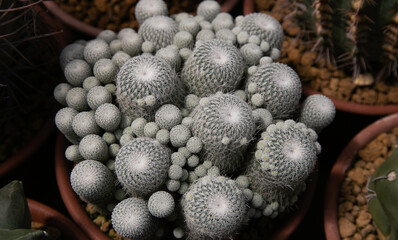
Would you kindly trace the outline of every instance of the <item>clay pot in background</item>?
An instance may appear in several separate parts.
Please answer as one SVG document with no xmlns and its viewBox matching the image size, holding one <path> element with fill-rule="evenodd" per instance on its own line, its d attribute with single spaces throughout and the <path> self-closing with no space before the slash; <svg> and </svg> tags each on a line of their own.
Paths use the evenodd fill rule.
<svg viewBox="0 0 398 240">
<path fill-rule="evenodd" d="M 51 227 L 57 229 L 61 234 L 61 239 L 64 240 L 71 240 L 69 239 L 78 240 L 88 240 L 87 236 L 70 220 L 60 213 L 52 208 L 48 206 L 34 200 L 28 198 L 27 200 L 29 208 L 31 215 L 32 221 L 38 222 L 45 225 L 47 227 Z"/>
<path fill-rule="evenodd" d="M 73 29 L 88 36 L 95 37 L 100 33 L 103 29 L 98 28 L 90 25 L 79 20 L 73 16 L 67 13 L 58 6 L 58 4 L 53 1 L 44 1 L 44 4 L 50 12 L 64 23 L 64 24 Z M 222 11 L 224 12 L 228 12 L 232 10 L 236 5 L 239 1 L 240 0 L 225 0 L 223 4 L 221 6 Z"/>
<path fill-rule="evenodd" d="M 56 144 L 55 157 L 55 164 L 56 178 L 59 190 L 64 203 L 69 213 L 78 226 L 84 226 L 83 230 L 91 239 L 106 240 L 110 240 L 110 238 L 100 231 L 99 227 L 94 224 L 81 204 L 81 202 L 73 190 L 70 184 L 70 178 L 69 178 L 73 163 L 65 159 L 65 150 L 69 144 L 65 137 L 60 133 L 58 133 Z M 315 170 L 313 174 L 312 173 L 307 181 L 306 191 L 300 197 L 297 205 L 293 206 L 294 210 L 286 219 L 282 220 L 278 226 L 267 239 L 272 240 L 282 240 L 286 239 L 291 235 L 301 222 L 310 206 L 313 198 L 317 183 L 318 176 L 318 172 Z M 265 236 L 259 236 L 261 240 Z"/>
<path fill-rule="evenodd" d="M 388 105 L 371 105 L 359 104 L 345 101 L 333 98 L 328 96 L 333 102 L 337 110 L 355 114 L 368 115 L 386 115 L 398 112 L 398 105 L 394 104 Z M 244 15 L 255 12 L 256 9 L 255 4 L 255 0 L 244 0 L 243 7 L 243 11 Z M 302 92 L 304 96 L 307 96 L 315 94 L 323 94 L 313 89 L 308 86 L 302 85 Z"/>
<path fill-rule="evenodd" d="M 3 179 L 8 176 L 17 168 L 27 161 L 29 161 L 31 157 L 49 138 L 55 131 L 54 117 L 57 110 L 58 106 L 51 95 L 49 101 L 53 102 L 53 106 L 51 111 L 48 115 L 48 119 L 42 125 L 40 129 L 30 141 L 16 154 L 12 156 L 5 161 L 0 164 L 0 179 Z M 55 34 L 46 38 L 52 38 L 50 42 L 54 44 L 54 51 L 56 51 L 52 54 L 58 58 L 59 54 L 62 50 L 67 44 L 66 37 L 65 33 L 61 31 L 61 23 L 49 15 L 41 5 L 34 6 L 34 10 L 38 17 L 42 18 L 45 23 L 49 25 L 47 27 L 51 33 Z M 54 63 L 58 66 L 58 62 Z M 48 79 L 44 79 L 45 82 Z M 48 47 L 47 45 L 44 47 Z"/>
<path fill-rule="evenodd" d="M 338 200 L 341 186 L 343 182 L 346 172 L 352 164 L 359 150 L 366 146 L 372 140 L 381 133 L 389 131 L 398 125 L 398 113 L 387 116 L 378 120 L 362 130 L 351 140 L 341 153 L 334 165 L 331 171 L 326 190 L 325 195 L 324 222 L 324 228 L 326 236 L 328 240 L 336 240 L 341 238 L 339 233 L 338 224 Z"/>
</svg>

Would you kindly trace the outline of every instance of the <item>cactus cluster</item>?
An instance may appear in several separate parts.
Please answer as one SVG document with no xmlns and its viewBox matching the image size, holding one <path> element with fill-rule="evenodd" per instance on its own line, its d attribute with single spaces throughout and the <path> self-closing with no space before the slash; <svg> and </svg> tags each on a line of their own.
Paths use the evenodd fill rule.
<svg viewBox="0 0 398 240">
<path fill-rule="evenodd" d="M 398 77 L 397 70 L 397 60 L 398 54 L 396 41 L 397 37 L 398 11 L 397 13 L 398 2 L 394 0 L 368 1 L 363 0 L 341 1 L 300 0 L 299 3 L 302 7 L 298 12 L 298 19 L 300 24 L 304 27 L 306 31 L 312 32 L 310 39 L 316 41 L 314 48 L 329 58 L 331 63 L 335 64 L 338 59 L 338 66 L 342 67 L 353 74 L 353 79 L 360 79 L 359 76 L 363 74 L 372 74 L 373 76 L 369 82 L 363 82 L 353 81 L 359 85 L 368 85 L 372 84 L 377 80 L 396 81 Z M 333 9 L 341 9 L 337 12 Z"/>
<path fill-rule="evenodd" d="M 286 65 L 272 62 L 279 56 L 281 36 L 279 25 L 268 15 L 243 16 L 233 17 L 229 14 L 220 12 L 220 5 L 215 1 L 204 1 L 199 5 L 197 16 L 181 13 L 169 17 L 164 15 L 162 10 L 151 9 L 144 5 L 162 4 L 160 0 L 141 0 L 137 6 L 143 21 L 138 33 L 128 27 L 117 33 L 106 30 L 89 42 L 79 41 L 66 48 L 61 55 L 67 82 L 56 86 L 54 96 L 64 107 L 58 112 L 55 120 L 58 128 L 73 144 L 66 149 L 66 158 L 76 163 L 71 176 L 75 192 L 84 200 L 111 214 L 113 228 L 124 238 L 151 239 L 171 233 L 175 238 L 225 239 L 235 236 L 248 220 L 264 215 L 271 219 L 292 205 L 305 187 L 305 181 L 313 169 L 320 146 L 316 141 L 317 133 L 304 124 L 325 127 L 334 117 L 310 101 L 300 113 L 298 103 L 301 92 L 300 80 L 295 72 Z M 170 233 L 162 228 L 162 221 L 172 221 L 173 228 Z M 106 176 L 94 183 L 89 182 L 101 174 Z M 89 186 L 98 186 L 105 191 L 100 193 Z M 86 168 L 92 178 L 80 173 Z M 301 118 L 303 123 L 292 121 Z M 329 106 L 331 112 L 334 106 Z"/>
</svg>

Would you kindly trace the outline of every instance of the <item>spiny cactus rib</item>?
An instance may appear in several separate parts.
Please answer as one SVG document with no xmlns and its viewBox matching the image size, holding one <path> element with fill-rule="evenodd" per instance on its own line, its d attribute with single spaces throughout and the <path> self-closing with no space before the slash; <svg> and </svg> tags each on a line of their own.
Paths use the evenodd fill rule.
<svg viewBox="0 0 398 240">
<path fill-rule="evenodd" d="M 181 83 L 174 70 L 162 59 L 152 56 L 145 56 L 141 55 L 130 59 L 125 63 L 118 73 L 116 83 L 116 93 L 117 101 L 122 112 L 123 113 L 133 117 L 147 117 L 152 115 L 153 111 L 163 104 L 169 102 L 177 104 L 182 101 L 184 91 Z M 149 97 L 153 98 L 153 102 L 146 102 Z"/>
<path fill-rule="evenodd" d="M 192 130 L 193 136 L 200 138 L 203 144 L 201 155 L 203 161 L 209 160 L 223 172 L 233 172 L 237 170 L 241 162 L 243 153 L 246 149 L 249 141 L 253 138 L 255 130 L 255 124 L 252 111 L 248 104 L 236 96 L 229 94 L 225 94 L 218 96 L 216 95 L 209 97 L 207 103 L 196 107 L 193 112 L 193 120 Z"/>
<path fill-rule="evenodd" d="M 167 178 L 168 169 L 171 164 L 170 155 L 170 151 L 164 146 L 153 139 L 145 138 L 136 138 L 124 145 L 119 151 L 116 157 L 115 168 L 117 178 L 128 192 L 143 194 L 149 194 L 160 188 L 162 184 L 164 184 Z"/>
<path fill-rule="evenodd" d="M 218 91 L 228 92 L 235 89 L 240 82 L 244 72 L 245 64 L 239 50 L 234 46 L 224 41 L 216 39 L 206 41 L 194 50 L 191 56 L 189 57 L 182 70 L 181 75 L 183 82 L 188 86 L 189 92 L 200 96 L 204 96 L 216 93 Z"/>
<path fill-rule="evenodd" d="M 217 177 L 206 176 L 200 179 L 190 187 L 188 191 L 183 195 L 182 204 L 185 221 L 189 230 L 189 234 L 195 237 L 209 239 L 221 239 L 231 237 L 240 227 L 244 220 L 246 212 L 246 204 L 244 196 L 241 191 L 233 180 L 221 176 Z"/>
</svg>

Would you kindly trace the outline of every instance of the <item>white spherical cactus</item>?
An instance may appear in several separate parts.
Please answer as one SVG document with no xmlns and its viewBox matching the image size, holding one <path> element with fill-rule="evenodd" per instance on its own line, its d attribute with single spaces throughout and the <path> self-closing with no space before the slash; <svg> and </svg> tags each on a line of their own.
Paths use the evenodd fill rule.
<svg viewBox="0 0 398 240">
<path fill-rule="evenodd" d="M 138 32 L 142 37 L 146 41 L 152 42 L 154 45 L 156 50 L 158 50 L 171 44 L 172 44 L 175 35 L 178 31 L 178 25 L 176 21 L 169 17 L 165 16 L 154 16 L 147 19 L 140 27 Z"/>
<path fill-rule="evenodd" d="M 205 20 L 211 22 L 221 11 L 221 7 L 217 1 L 207 0 L 205 0 L 200 3 L 197 8 L 197 15 L 202 16 L 203 16 Z"/>
<path fill-rule="evenodd" d="M 115 64 L 117 66 L 120 68 L 122 67 L 125 62 L 129 59 L 130 59 L 130 55 L 126 53 L 123 51 L 119 51 L 117 52 L 113 55 L 112 60 Z"/>
<path fill-rule="evenodd" d="M 250 76 L 246 85 L 246 92 L 250 100 L 249 101 L 254 108 L 264 108 L 271 112 L 272 116 L 275 118 L 286 118 L 295 111 L 301 96 L 301 82 L 299 77 L 293 69 L 287 65 L 282 63 L 272 63 L 264 65 L 260 65 L 255 73 Z"/>
<path fill-rule="evenodd" d="M 238 24 L 242 31 L 246 32 L 250 35 L 254 35 L 259 37 L 261 42 L 262 41 L 269 43 L 269 48 L 271 49 L 275 48 L 279 50 L 281 49 L 284 35 L 282 26 L 276 19 L 269 15 L 262 13 L 252 13 L 245 16 L 242 21 Z"/>
<path fill-rule="evenodd" d="M 60 109 L 56 114 L 55 118 L 55 122 L 56 126 L 60 132 L 62 132 L 67 139 L 71 142 L 75 144 L 79 142 L 80 138 L 74 131 L 72 125 L 74 117 L 79 113 L 78 111 L 74 109 L 69 107 L 67 107 Z"/>
<path fill-rule="evenodd" d="M 161 128 L 165 129 L 170 130 L 174 127 L 180 124 L 182 120 L 182 117 L 180 109 L 176 106 L 171 104 L 167 104 L 163 105 L 156 111 L 155 116 L 155 121 L 158 125 Z"/>
<path fill-rule="evenodd" d="M 320 152 L 320 146 L 317 140 L 317 135 L 314 130 L 308 128 L 302 123 L 297 123 L 292 120 L 285 120 L 268 126 L 267 130 L 262 133 L 261 138 L 257 143 L 254 155 L 250 161 L 246 173 L 250 181 L 250 189 L 254 192 L 260 194 L 268 205 L 276 201 L 280 207 L 270 212 L 277 214 L 292 204 L 304 182 L 313 171 L 316 164 L 317 156 Z M 270 213 L 267 209 L 266 215 Z"/>
<path fill-rule="evenodd" d="M 201 28 L 198 22 L 193 18 L 185 18 L 179 22 L 179 29 L 180 31 L 184 31 L 189 32 L 194 38 L 200 30 Z"/>
<path fill-rule="evenodd" d="M 111 51 L 109 46 L 107 42 L 101 39 L 96 39 L 89 41 L 86 45 L 83 52 L 84 58 L 89 64 L 94 65 L 97 60 L 104 58 L 111 58 Z"/>
<path fill-rule="evenodd" d="M 111 219 L 114 230 L 123 237 L 127 238 L 136 239 L 150 239 L 154 233 L 156 229 L 155 220 L 153 216 L 149 212 L 146 201 L 142 199 L 131 197 L 133 198 L 128 198 L 122 201 L 116 205 L 112 212 Z"/>
<path fill-rule="evenodd" d="M 203 147 L 200 153 L 204 161 L 209 160 L 224 173 L 237 171 L 242 161 L 249 142 L 254 137 L 255 129 L 255 122 L 251 108 L 248 104 L 236 96 L 229 94 L 222 95 L 216 95 L 209 97 L 207 103 L 198 105 L 193 112 L 193 116 L 192 135 L 201 139 Z"/>
<path fill-rule="evenodd" d="M 84 160 L 76 165 L 72 170 L 70 177 L 70 180 L 72 188 L 83 200 L 89 203 L 100 205 L 103 205 L 113 200 L 113 196 L 116 189 L 112 172 L 103 164 L 97 161 L 93 160 Z"/>
<path fill-rule="evenodd" d="M 196 41 L 200 40 L 204 41 L 214 39 L 215 37 L 215 35 L 213 31 L 208 29 L 204 29 L 199 32 L 198 33 L 196 36 Z"/>
<path fill-rule="evenodd" d="M 176 33 L 173 40 L 174 45 L 181 49 L 184 48 L 188 48 L 192 49 L 194 44 L 194 39 L 191 33 L 186 31 L 180 31 Z"/>
<path fill-rule="evenodd" d="M 104 30 L 102 31 L 98 34 L 96 38 L 98 39 L 102 39 L 103 40 L 109 44 L 110 43 L 117 38 L 117 36 L 115 32 L 111 30 Z"/>
<path fill-rule="evenodd" d="M 333 120 L 335 116 L 336 110 L 334 105 L 332 101 L 327 97 L 319 94 L 315 94 L 307 97 L 304 101 L 301 108 L 299 117 L 299 121 L 307 125 L 306 126 L 311 128 L 318 132 L 319 132 L 325 127 L 329 125 Z"/>
<path fill-rule="evenodd" d="M 92 72 L 90 65 L 85 61 L 80 59 L 76 59 L 71 61 L 65 66 L 64 73 L 66 80 L 72 85 L 76 87 L 81 87 L 83 82 L 87 77 L 91 76 Z"/>
<path fill-rule="evenodd" d="M 245 67 L 245 63 L 241 54 L 237 48 L 227 42 L 216 39 L 206 41 L 194 50 L 192 54 L 185 63 L 181 73 L 181 77 L 184 83 L 187 85 L 189 92 L 200 96 L 204 96 L 216 93 L 218 91 L 231 91 L 235 89 L 241 81 Z"/>
<path fill-rule="evenodd" d="M 54 97 L 57 101 L 58 102 L 64 106 L 67 106 L 66 100 L 66 96 L 68 92 L 72 87 L 70 84 L 66 83 L 59 83 L 54 89 L 54 93 L 53 91 Z"/>
<path fill-rule="evenodd" d="M 169 47 L 170 45 L 168 47 L 159 49 L 156 53 L 155 56 L 160 58 L 166 61 L 166 62 L 170 64 L 170 65 L 176 72 L 179 71 L 181 64 L 181 58 L 179 54 L 178 48 Z"/>
<path fill-rule="evenodd" d="M 103 129 L 107 131 L 115 131 L 119 126 L 121 119 L 122 115 L 118 107 L 113 104 L 109 103 L 104 103 L 97 108 L 95 112 L 95 120 L 98 125 L 99 126 Z"/>
<path fill-rule="evenodd" d="M 244 58 L 249 66 L 257 65 L 262 57 L 263 57 L 263 53 L 260 47 L 260 46 L 257 45 L 253 43 L 247 43 L 240 48 L 240 50 Z"/>
<path fill-rule="evenodd" d="M 88 106 L 86 98 L 87 94 L 87 91 L 80 87 L 76 87 L 71 89 L 67 92 L 66 99 L 65 98 L 68 107 L 70 107 L 78 111 L 84 111 L 89 110 L 89 106 Z"/>
<path fill-rule="evenodd" d="M 173 196 L 169 193 L 165 191 L 159 191 L 154 193 L 149 197 L 148 202 L 148 208 L 150 213 L 155 217 L 160 218 L 164 218 L 169 216 L 173 213 L 175 206 L 175 202 Z"/>
<path fill-rule="evenodd" d="M 121 38 L 122 42 L 121 46 L 123 51 L 124 52 L 130 55 L 131 57 L 136 56 L 141 53 L 142 45 L 144 41 L 140 35 L 134 32 L 131 33 L 123 35 L 123 38 Z"/>
<path fill-rule="evenodd" d="M 128 192 L 143 194 L 149 194 L 160 188 L 166 181 L 169 167 L 171 165 L 170 154 L 171 154 L 168 148 L 153 139 L 147 138 L 136 138 L 124 145 L 119 151 L 116 157 L 115 166 L 115 170 L 117 177 L 121 183 Z"/>
<path fill-rule="evenodd" d="M 220 239 L 229 238 L 240 228 L 244 221 L 246 213 L 246 203 L 244 195 L 234 181 L 225 177 L 219 177 L 207 176 L 199 179 L 197 182 L 190 186 L 188 191 L 182 196 L 182 205 L 184 217 L 186 223 L 189 231 L 189 235 L 194 238 L 207 239 Z"/>
<path fill-rule="evenodd" d="M 72 127 L 74 131 L 78 136 L 83 138 L 84 137 L 91 134 L 99 134 L 101 133 L 101 129 L 97 124 L 95 119 L 95 115 L 93 111 L 83 111 L 85 112 L 80 112 L 73 118 Z"/>
<path fill-rule="evenodd" d="M 96 78 L 93 76 L 89 76 L 91 77 L 87 77 L 83 82 L 83 90 L 84 88 L 87 92 L 88 91 L 92 88 L 96 86 L 101 86 L 101 82 Z"/>
<path fill-rule="evenodd" d="M 93 70 L 94 76 L 101 82 L 105 84 L 109 83 L 114 82 L 118 69 L 111 59 L 99 59 L 94 65 Z"/>
<path fill-rule="evenodd" d="M 99 136 L 94 134 L 91 134 L 86 136 L 80 141 L 79 146 L 79 151 L 83 158 L 89 160 L 96 160 L 102 162 L 106 162 L 108 159 L 108 146 L 104 139 L 103 138 Z"/>
<path fill-rule="evenodd" d="M 96 110 L 99 106 L 105 103 L 111 103 L 112 101 L 112 96 L 111 94 L 105 87 L 101 86 L 95 86 L 88 91 L 87 96 L 87 102 L 90 107 L 92 110 Z"/>
<path fill-rule="evenodd" d="M 221 40 L 226 41 L 234 45 L 236 44 L 236 35 L 229 29 L 222 29 L 216 32 L 216 38 Z"/>
<path fill-rule="evenodd" d="M 184 125 L 177 125 L 170 130 L 170 141 L 173 146 L 179 148 L 177 147 L 182 147 L 186 145 L 191 136 L 191 132 L 188 127 L 187 127 Z"/>
<path fill-rule="evenodd" d="M 67 46 L 61 51 L 59 59 L 62 70 L 64 70 L 66 65 L 70 62 L 76 59 L 83 59 L 83 57 L 84 45 L 76 43 L 72 43 Z"/>
<path fill-rule="evenodd" d="M 135 17 L 141 26 L 143 24 L 145 20 L 151 17 L 156 16 L 167 16 L 168 14 L 168 9 L 166 3 L 162 0 L 139 0 L 135 7 L 134 13 Z"/>
<path fill-rule="evenodd" d="M 83 160 L 83 158 L 80 153 L 79 150 L 79 146 L 77 145 L 69 145 L 65 151 L 65 158 L 70 161 L 75 162 L 79 162 Z"/>
<path fill-rule="evenodd" d="M 182 84 L 175 71 L 171 68 L 169 64 L 162 59 L 152 56 L 138 56 L 130 59 L 125 63 L 118 73 L 116 83 L 116 95 L 121 111 L 125 114 L 136 117 L 153 117 L 153 112 L 163 104 L 168 102 L 177 103 L 182 102 L 184 92 Z M 153 97 L 152 101 L 146 101 L 148 97 Z"/>
<path fill-rule="evenodd" d="M 228 29 L 232 30 L 235 25 L 233 19 L 233 18 L 229 13 L 221 12 L 216 17 L 211 23 L 215 32 L 216 32 L 222 29 Z"/>
</svg>

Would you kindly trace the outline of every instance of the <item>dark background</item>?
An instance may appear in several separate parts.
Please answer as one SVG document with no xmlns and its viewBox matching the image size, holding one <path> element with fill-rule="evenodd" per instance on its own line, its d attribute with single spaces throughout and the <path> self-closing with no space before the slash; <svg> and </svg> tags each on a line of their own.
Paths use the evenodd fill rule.
<svg viewBox="0 0 398 240">
<path fill-rule="evenodd" d="M 348 142 L 362 129 L 383 116 L 366 116 L 337 111 L 335 119 L 333 123 L 322 131 L 319 136 L 319 142 L 323 148 L 319 158 L 318 177 L 318 181 L 313 199 L 308 212 L 299 226 L 289 239 L 306 239 L 310 237 L 314 239 L 325 239 L 323 224 L 323 209 L 326 187 L 330 170 L 340 153 Z M 66 216 L 70 217 L 63 203 L 59 193 L 55 176 L 54 159 L 56 136 L 57 132 L 55 129 L 51 136 L 26 163 L 16 169 L 9 175 L 0 179 L 0 186 L 3 186 L 10 181 L 15 179 L 23 181 L 25 190 L 26 196 L 50 206 L 62 213 Z M 74 39 L 91 39 L 74 32 L 70 32 L 69 38 L 70 42 Z M 242 14 L 242 5 L 238 5 L 232 12 L 233 17 Z"/>
</svg>

